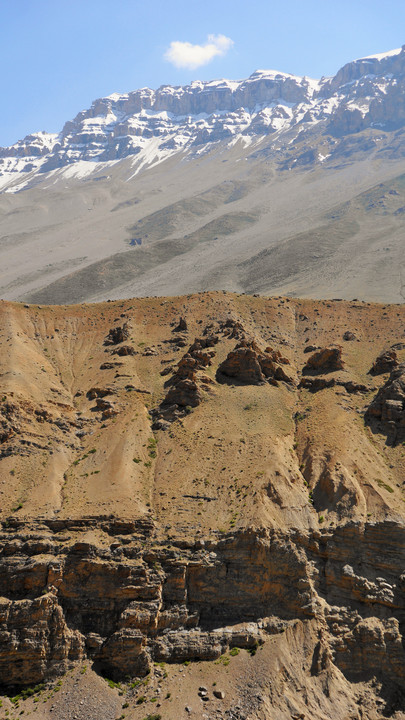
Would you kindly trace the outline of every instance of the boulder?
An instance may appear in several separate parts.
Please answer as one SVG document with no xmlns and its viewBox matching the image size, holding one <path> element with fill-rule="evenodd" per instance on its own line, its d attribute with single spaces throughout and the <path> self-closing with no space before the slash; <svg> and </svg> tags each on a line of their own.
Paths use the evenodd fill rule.
<svg viewBox="0 0 405 720">
<path fill-rule="evenodd" d="M 113 405 L 110 401 L 106 400 L 105 400 L 101 397 L 97 397 L 96 400 L 96 407 L 98 410 L 102 410 L 102 411 L 110 409 L 114 406 Z"/>
<path fill-rule="evenodd" d="M 348 330 L 343 334 L 343 340 L 346 341 L 353 341 L 357 339 L 355 334 L 352 332 Z"/>
<path fill-rule="evenodd" d="M 192 379 L 181 379 L 169 389 L 165 399 L 165 404 L 170 405 L 177 405 L 181 407 L 196 407 L 201 403 L 202 396 L 196 381 Z"/>
<path fill-rule="evenodd" d="M 224 699 L 225 697 L 225 693 L 221 690 L 215 689 L 213 692 L 214 696 L 218 699 Z"/>
<path fill-rule="evenodd" d="M 293 383 L 292 379 L 285 371 L 282 366 L 290 363 L 289 360 L 281 355 L 280 352 L 267 347 L 263 352 L 254 340 L 242 340 L 228 355 L 218 368 L 217 375 L 218 380 L 223 381 L 227 378 L 231 378 L 242 384 L 262 384 L 267 380 L 273 383 L 279 380 L 289 383 Z"/>
<path fill-rule="evenodd" d="M 309 357 L 306 364 L 303 369 L 302 374 L 305 375 L 314 375 L 332 372 L 340 370 L 344 368 L 344 363 L 342 359 L 342 348 L 339 346 L 328 347 L 322 348 Z"/>
<path fill-rule="evenodd" d="M 88 390 L 87 395 L 88 399 L 102 398 L 113 393 L 112 389 L 108 388 L 93 387 Z"/>
<path fill-rule="evenodd" d="M 397 352 L 391 348 L 385 351 L 384 351 L 378 355 L 369 371 L 369 374 L 374 375 L 382 374 L 390 372 L 394 368 L 398 366 Z"/>
<path fill-rule="evenodd" d="M 241 347 L 237 346 L 234 350 L 230 352 L 218 369 L 218 379 L 222 376 L 234 379 L 243 384 L 263 384 L 265 381 L 265 376 L 262 370 L 256 351 L 248 347 Z"/>
<path fill-rule="evenodd" d="M 105 341 L 105 345 L 114 345 L 119 344 L 123 342 L 128 339 L 129 335 L 129 330 L 128 323 L 126 322 L 121 326 L 116 327 L 110 329 L 107 337 Z"/>
<path fill-rule="evenodd" d="M 117 349 L 116 354 L 119 356 L 132 356 L 136 354 L 138 354 L 137 353 L 134 347 L 130 345 L 124 345 Z"/>
</svg>

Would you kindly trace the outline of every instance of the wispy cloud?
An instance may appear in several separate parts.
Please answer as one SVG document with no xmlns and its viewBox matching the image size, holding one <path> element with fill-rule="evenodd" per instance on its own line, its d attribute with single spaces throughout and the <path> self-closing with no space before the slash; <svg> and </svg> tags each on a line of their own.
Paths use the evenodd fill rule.
<svg viewBox="0 0 405 720">
<path fill-rule="evenodd" d="M 204 45 L 193 44 L 189 42 L 173 41 L 164 56 L 165 60 L 171 63 L 178 68 L 185 68 L 193 70 L 207 64 L 215 57 L 225 55 L 232 46 L 234 42 L 229 38 L 221 34 L 217 35 L 208 35 L 207 41 Z"/>
</svg>

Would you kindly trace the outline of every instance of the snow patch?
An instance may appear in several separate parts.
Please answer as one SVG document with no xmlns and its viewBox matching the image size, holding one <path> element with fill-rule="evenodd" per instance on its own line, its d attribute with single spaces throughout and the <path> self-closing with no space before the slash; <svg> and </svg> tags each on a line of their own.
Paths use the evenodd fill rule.
<svg viewBox="0 0 405 720">
<path fill-rule="evenodd" d="M 380 61 L 390 57 L 393 57 L 398 55 L 402 52 L 402 48 L 403 47 L 399 48 L 382 53 L 366 56 L 362 58 L 359 58 L 358 61 L 372 59 L 376 59 Z"/>
</svg>

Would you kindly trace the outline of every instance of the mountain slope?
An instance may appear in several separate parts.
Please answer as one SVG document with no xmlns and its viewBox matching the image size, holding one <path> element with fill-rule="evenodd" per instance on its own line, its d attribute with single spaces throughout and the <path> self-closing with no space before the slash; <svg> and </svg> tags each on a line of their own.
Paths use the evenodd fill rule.
<svg viewBox="0 0 405 720">
<path fill-rule="evenodd" d="M 122 296 L 168 294 L 209 288 L 354 297 L 396 302 L 402 300 L 401 240 L 404 202 L 401 176 L 405 173 L 404 132 L 405 49 L 349 63 L 333 77 L 315 81 L 273 71 L 258 71 L 244 81 L 194 82 L 188 87 L 147 89 L 100 99 L 65 125 L 60 135 L 35 134 L 0 152 L 0 163 L 1 295 L 6 298 L 24 298 L 42 302 L 70 302 Z M 400 193 L 384 214 L 377 205 L 360 205 L 362 193 L 378 194 L 381 182 L 392 200 L 394 191 Z M 346 227 L 342 230 L 341 207 L 348 203 Z M 256 256 L 261 267 L 258 275 L 254 269 Z M 325 276 L 327 262 L 334 273 Z"/>
<path fill-rule="evenodd" d="M 404 595 L 403 562 L 404 524 L 405 355 L 403 306 L 254 297 L 221 292 L 84 305 L 39 307 L 0 303 L 0 490 L 2 499 L 0 511 L 0 686 L 11 694 L 1 699 L 11 719 L 35 710 L 38 718 L 66 718 L 66 707 L 79 718 L 114 720 L 125 706 L 125 717 L 140 720 L 156 710 L 174 720 L 188 705 L 200 720 L 208 711 L 240 717 L 312 717 L 323 720 L 340 716 L 353 718 L 404 717 Z M 32 688 L 23 695 L 16 694 L 20 686 Z"/>
</svg>

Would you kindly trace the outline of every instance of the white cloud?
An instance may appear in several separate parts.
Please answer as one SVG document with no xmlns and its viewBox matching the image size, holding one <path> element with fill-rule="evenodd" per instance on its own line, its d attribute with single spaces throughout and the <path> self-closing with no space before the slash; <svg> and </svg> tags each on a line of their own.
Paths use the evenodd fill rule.
<svg viewBox="0 0 405 720">
<path fill-rule="evenodd" d="M 215 57 L 225 55 L 228 50 L 232 47 L 233 41 L 229 38 L 221 34 L 219 35 L 208 35 L 207 41 L 204 45 L 193 44 L 189 42 L 173 41 L 164 56 L 165 60 L 171 63 L 178 68 L 185 68 L 193 70 L 207 64 Z"/>
</svg>

